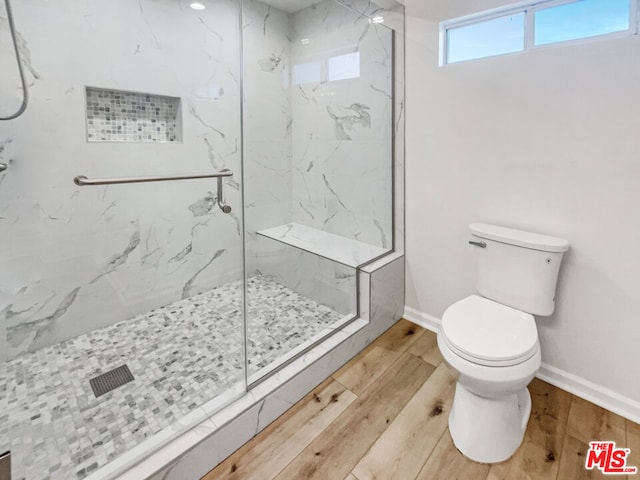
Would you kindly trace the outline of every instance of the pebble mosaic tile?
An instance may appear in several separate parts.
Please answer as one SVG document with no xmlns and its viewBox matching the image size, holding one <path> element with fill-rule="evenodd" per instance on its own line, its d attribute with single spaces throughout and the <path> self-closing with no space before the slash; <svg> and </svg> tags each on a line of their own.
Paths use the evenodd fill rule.
<svg viewBox="0 0 640 480">
<path fill-rule="evenodd" d="M 86 87 L 86 109 L 87 141 L 92 142 L 176 142 L 182 140 L 179 130 L 180 98 L 172 97 L 114 90 Z"/>
<path fill-rule="evenodd" d="M 12 450 L 13 480 L 61 480 L 82 479 L 208 401 L 223 393 L 244 378 L 242 330 L 242 283 L 233 282 L 148 313 L 35 352 L 22 355 L 0 365 L 0 451 Z M 342 315 L 263 276 L 249 278 L 247 286 L 248 323 L 248 360 L 250 373 L 264 367 L 343 319 Z M 88 380 L 123 364 L 127 364 L 135 380 L 97 398 Z"/>
</svg>

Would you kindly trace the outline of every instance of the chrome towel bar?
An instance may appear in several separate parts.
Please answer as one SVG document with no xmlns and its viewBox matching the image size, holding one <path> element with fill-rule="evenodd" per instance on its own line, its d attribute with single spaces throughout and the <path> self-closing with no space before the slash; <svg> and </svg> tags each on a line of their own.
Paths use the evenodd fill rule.
<svg viewBox="0 0 640 480">
<path fill-rule="evenodd" d="M 76 185 L 81 186 L 97 186 L 104 185 L 127 184 L 158 182 L 205 179 L 209 179 L 214 178 L 218 179 L 217 186 L 217 196 L 216 200 L 219 207 L 223 212 L 227 214 L 231 212 L 231 207 L 224 204 L 222 191 L 223 187 L 222 177 L 232 177 L 234 173 L 226 168 L 217 173 L 184 175 L 139 177 L 91 179 L 83 175 L 76 176 L 73 180 Z"/>
<path fill-rule="evenodd" d="M 145 183 L 152 182 L 159 182 L 201 179 L 213 178 L 230 177 L 234 174 L 229 170 L 223 170 L 217 173 L 167 176 L 134 177 L 126 178 L 116 178 L 90 179 L 83 175 L 76 176 L 74 179 L 74 183 L 79 186 L 93 186 L 119 184 Z"/>
</svg>

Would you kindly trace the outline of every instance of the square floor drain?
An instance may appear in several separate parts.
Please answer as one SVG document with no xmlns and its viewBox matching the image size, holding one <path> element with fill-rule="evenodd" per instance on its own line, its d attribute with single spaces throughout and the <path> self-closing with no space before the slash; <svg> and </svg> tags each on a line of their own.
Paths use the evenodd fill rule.
<svg viewBox="0 0 640 480">
<path fill-rule="evenodd" d="M 90 380 L 90 384 L 94 393 L 97 398 L 125 384 L 134 380 L 134 378 L 127 365 L 124 365 L 119 367 L 98 376 Z"/>
</svg>

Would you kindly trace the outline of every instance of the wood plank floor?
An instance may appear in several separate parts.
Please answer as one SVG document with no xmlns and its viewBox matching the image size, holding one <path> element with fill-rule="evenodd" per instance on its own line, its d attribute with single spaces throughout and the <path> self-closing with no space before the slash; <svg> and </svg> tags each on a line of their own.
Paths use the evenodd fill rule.
<svg viewBox="0 0 640 480">
<path fill-rule="evenodd" d="M 480 464 L 466 459 L 454 446 L 446 424 L 453 397 L 455 380 L 439 354 L 435 335 L 402 319 L 381 337 L 208 474 L 202 480 L 226 479 L 285 480 L 424 480 L 443 479 L 499 480 L 540 479 L 577 480 L 608 477 L 595 470 L 584 470 L 585 457 L 590 440 L 614 440 L 619 447 L 632 448 L 627 465 L 640 467 L 640 426 L 535 378 L 529 386 L 532 398 L 532 412 L 522 446 L 510 460 L 494 465 Z"/>
</svg>

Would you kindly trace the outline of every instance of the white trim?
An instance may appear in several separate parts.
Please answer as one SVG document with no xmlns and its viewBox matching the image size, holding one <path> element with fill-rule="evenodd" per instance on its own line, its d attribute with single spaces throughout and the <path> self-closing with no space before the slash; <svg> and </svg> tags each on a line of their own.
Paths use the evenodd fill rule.
<svg viewBox="0 0 640 480">
<path fill-rule="evenodd" d="M 607 388 L 543 362 L 536 376 L 540 379 L 560 388 L 603 408 L 628 419 L 636 423 L 640 423 L 640 402 L 633 400 Z"/>
<path fill-rule="evenodd" d="M 520 13 L 537 6 L 551 6 L 555 3 L 565 3 L 568 1 L 578 1 L 576 0 L 544 0 L 532 1 L 530 0 L 479 12 L 451 19 L 444 21 L 440 23 L 441 27 L 448 29 L 454 27 L 460 27 L 473 24 L 492 19 L 510 15 Z"/>
<path fill-rule="evenodd" d="M 445 26 L 441 22 L 439 29 L 439 66 L 442 66 L 446 64 L 448 44 L 447 37 L 447 30 Z"/>
<path fill-rule="evenodd" d="M 531 9 L 525 10 L 524 27 L 524 51 L 532 49 L 535 45 L 535 14 L 531 14 Z"/>
<path fill-rule="evenodd" d="M 610 389 L 568 372 L 543 362 L 536 376 L 546 382 L 625 418 L 636 423 L 640 423 L 640 402 L 620 394 Z M 404 318 L 415 324 L 432 331 L 437 332 L 441 324 L 441 319 L 405 305 Z"/>
<path fill-rule="evenodd" d="M 403 318 L 410 321 L 415 324 L 420 326 L 426 329 L 437 333 L 441 324 L 441 319 L 419 311 L 411 307 L 405 306 L 404 314 Z"/>
</svg>

